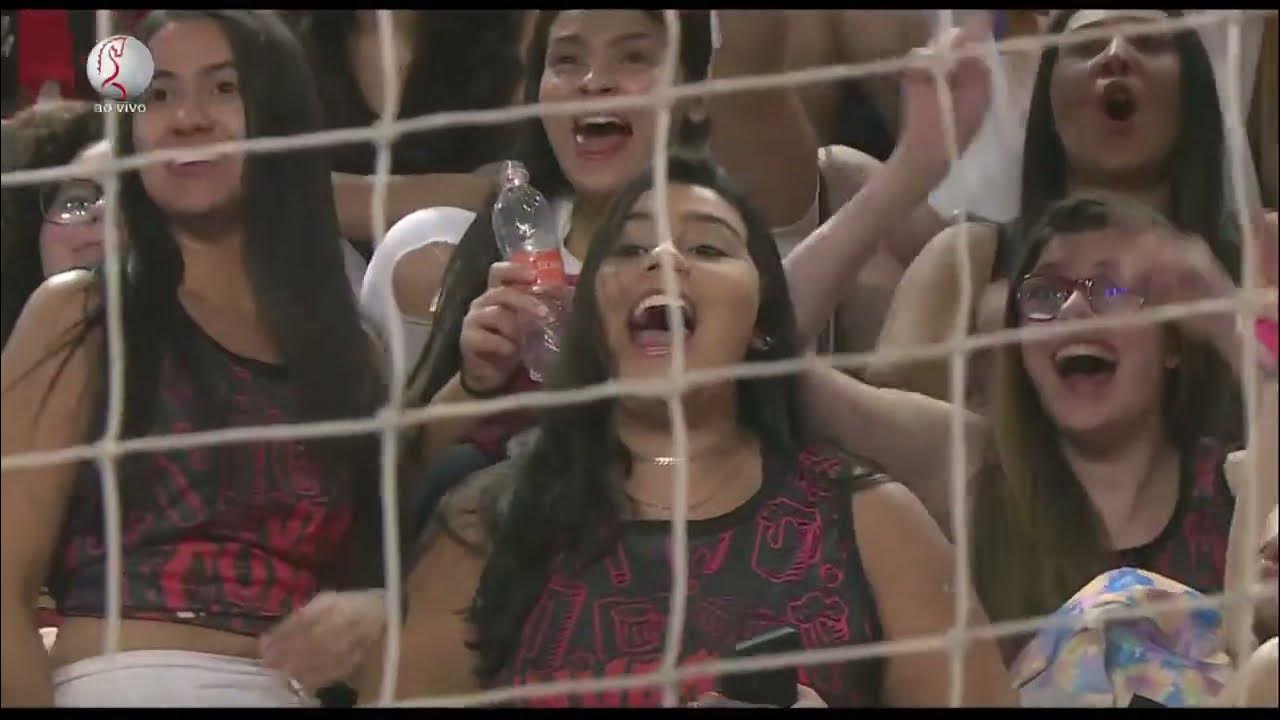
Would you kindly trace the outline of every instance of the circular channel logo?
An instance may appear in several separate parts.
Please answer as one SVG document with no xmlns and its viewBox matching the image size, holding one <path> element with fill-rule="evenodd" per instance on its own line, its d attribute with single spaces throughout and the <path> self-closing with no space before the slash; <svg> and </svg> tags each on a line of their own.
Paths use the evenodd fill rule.
<svg viewBox="0 0 1280 720">
<path fill-rule="evenodd" d="M 149 86 L 154 73 L 154 60 L 148 48 L 136 38 L 125 35 L 117 35 L 103 39 L 92 48 L 86 63 L 86 72 L 91 85 L 106 100 L 125 102 L 139 100 Z"/>
</svg>

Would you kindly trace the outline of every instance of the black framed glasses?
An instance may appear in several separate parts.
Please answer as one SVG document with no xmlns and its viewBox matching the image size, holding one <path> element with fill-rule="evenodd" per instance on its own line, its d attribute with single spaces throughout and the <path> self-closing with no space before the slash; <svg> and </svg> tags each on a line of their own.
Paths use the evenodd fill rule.
<svg viewBox="0 0 1280 720">
<path fill-rule="evenodd" d="M 1082 293 L 1096 315 L 1110 315 L 1134 312 L 1142 308 L 1145 298 L 1135 290 L 1123 286 L 1104 276 L 1082 279 L 1072 279 L 1059 276 L 1030 274 L 1024 277 L 1018 285 L 1016 297 L 1021 318 L 1025 321 L 1047 321 L 1056 319 L 1068 300 L 1078 291 Z"/>
<path fill-rule="evenodd" d="M 102 186 L 91 180 L 76 179 L 46 186 L 41 189 L 39 198 L 42 215 L 46 222 L 68 225 L 89 223 L 97 220 L 105 201 Z"/>
</svg>

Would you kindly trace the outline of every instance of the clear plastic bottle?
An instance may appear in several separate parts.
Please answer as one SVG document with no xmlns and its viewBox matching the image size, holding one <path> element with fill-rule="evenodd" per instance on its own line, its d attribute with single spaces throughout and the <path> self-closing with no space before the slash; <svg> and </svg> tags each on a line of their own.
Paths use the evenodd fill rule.
<svg viewBox="0 0 1280 720">
<path fill-rule="evenodd" d="M 492 225 L 499 250 L 507 260 L 529 266 L 536 271 L 535 287 L 563 287 L 567 285 L 561 250 L 562 245 L 550 205 L 544 196 L 529 183 L 528 172 L 520 162 L 509 161 L 504 165 L 502 190 L 493 208 Z M 560 321 L 564 310 L 559 301 L 543 295 L 538 298 L 550 312 L 544 320 L 531 320 L 525 331 L 521 349 L 522 359 L 532 378 L 541 382 L 559 350 Z"/>
</svg>

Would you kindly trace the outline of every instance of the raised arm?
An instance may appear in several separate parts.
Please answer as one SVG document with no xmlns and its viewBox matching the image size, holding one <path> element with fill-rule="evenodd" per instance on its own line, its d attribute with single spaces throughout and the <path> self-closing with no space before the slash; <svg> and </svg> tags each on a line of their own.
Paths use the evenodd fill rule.
<svg viewBox="0 0 1280 720">
<path fill-rule="evenodd" d="M 74 271 L 51 278 L 33 294 L 17 323 L 0 362 L 0 405 L 5 420 L 0 426 L 3 456 L 64 448 L 85 442 L 98 379 L 97 363 L 102 347 L 99 335 L 93 332 L 82 344 L 68 351 L 59 349 L 90 306 L 94 282 L 86 271 Z M 46 580 L 73 486 L 77 462 L 3 472 L 0 506 L 0 572 L 3 576 L 0 616 L 4 639 L 0 644 L 0 700 L 4 706 L 50 706 L 53 699 L 49 656 L 38 633 L 34 615 L 39 593 Z"/>
<path fill-rule="evenodd" d="M 957 587 L 955 576 L 955 553 L 917 499 L 900 484 L 888 483 L 854 494 L 853 514 L 859 552 L 879 610 L 880 622 L 887 642 L 947 634 L 953 626 L 960 592 L 969 596 L 969 611 L 965 624 L 972 629 L 989 623 L 973 591 L 967 587 Z M 950 699 L 950 653 L 945 649 L 896 655 L 889 658 L 883 678 L 883 695 L 889 705 L 902 707 L 946 706 Z M 974 639 L 965 649 L 962 706 L 1017 706 L 1018 700 L 994 639 Z"/>
<path fill-rule="evenodd" d="M 951 505 L 950 489 L 952 460 L 950 442 L 952 405 L 917 393 L 872 386 L 827 366 L 818 365 L 801 374 L 801 390 L 810 431 L 854 454 L 872 459 L 917 496 L 938 524 L 949 533 Z M 985 457 L 987 429 L 983 419 L 967 413 L 964 418 L 966 476 L 972 480 Z"/>
<path fill-rule="evenodd" d="M 846 283 L 857 274 L 881 244 L 891 246 L 905 227 L 916 225 L 916 216 L 930 189 L 944 177 L 948 165 L 947 148 L 942 139 L 942 118 L 937 87 L 930 72 L 914 69 L 904 73 L 903 84 L 908 123 L 892 156 L 879 171 L 874 172 L 859 192 L 801 244 L 784 260 L 802 341 L 811 341 L 841 299 Z M 947 91 L 951 95 L 958 141 L 962 149 L 972 137 L 985 112 L 990 95 L 988 70 L 979 58 L 967 58 L 957 62 L 947 76 Z M 971 25 L 942 37 L 937 45 L 955 50 L 965 49 L 985 33 L 982 27 Z M 936 48 L 917 51 L 922 57 Z"/>
<path fill-rule="evenodd" d="M 1275 374 L 1277 361 L 1271 350 L 1258 343 L 1256 350 L 1261 370 L 1255 397 L 1255 413 L 1250 419 L 1249 445 L 1245 452 L 1250 456 L 1247 463 L 1244 457 L 1229 459 L 1226 472 L 1237 500 L 1230 527 L 1225 571 L 1224 586 L 1229 592 L 1241 592 L 1247 590 L 1247 568 L 1256 562 L 1257 550 L 1266 537 L 1269 521 L 1273 523 L 1278 491 L 1276 479 L 1280 470 L 1277 436 L 1280 419 L 1280 395 Z M 1272 212 L 1255 219 L 1254 231 L 1256 284 L 1274 290 L 1277 285 L 1277 214 Z M 1252 328 L 1232 328 L 1233 332 L 1224 332 L 1216 343 L 1237 377 L 1243 382 L 1245 369 L 1241 352 L 1243 340 L 1256 341 Z M 1252 605 L 1232 606 L 1225 609 L 1231 639 L 1242 625 L 1251 627 L 1254 617 Z M 1261 316 L 1275 322 L 1276 308 L 1272 306 L 1262 311 Z M 1254 482 L 1255 491 L 1247 504 L 1246 483 Z M 1250 463 L 1257 471 L 1252 479 L 1245 473 Z M 1242 649 L 1229 640 L 1229 650 L 1234 654 Z M 1253 536 L 1248 533 L 1250 526 L 1255 529 Z"/>
</svg>

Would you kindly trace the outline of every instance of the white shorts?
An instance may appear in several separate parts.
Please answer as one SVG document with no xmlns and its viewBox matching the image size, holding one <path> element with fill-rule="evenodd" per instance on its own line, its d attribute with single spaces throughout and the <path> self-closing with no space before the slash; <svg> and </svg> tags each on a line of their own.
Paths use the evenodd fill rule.
<svg viewBox="0 0 1280 720">
<path fill-rule="evenodd" d="M 53 675 L 54 706 L 59 707 L 298 707 L 319 706 L 318 702 L 298 690 L 284 674 L 265 668 L 257 660 L 181 650 L 144 650 L 88 658 L 57 669 Z"/>
</svg>

